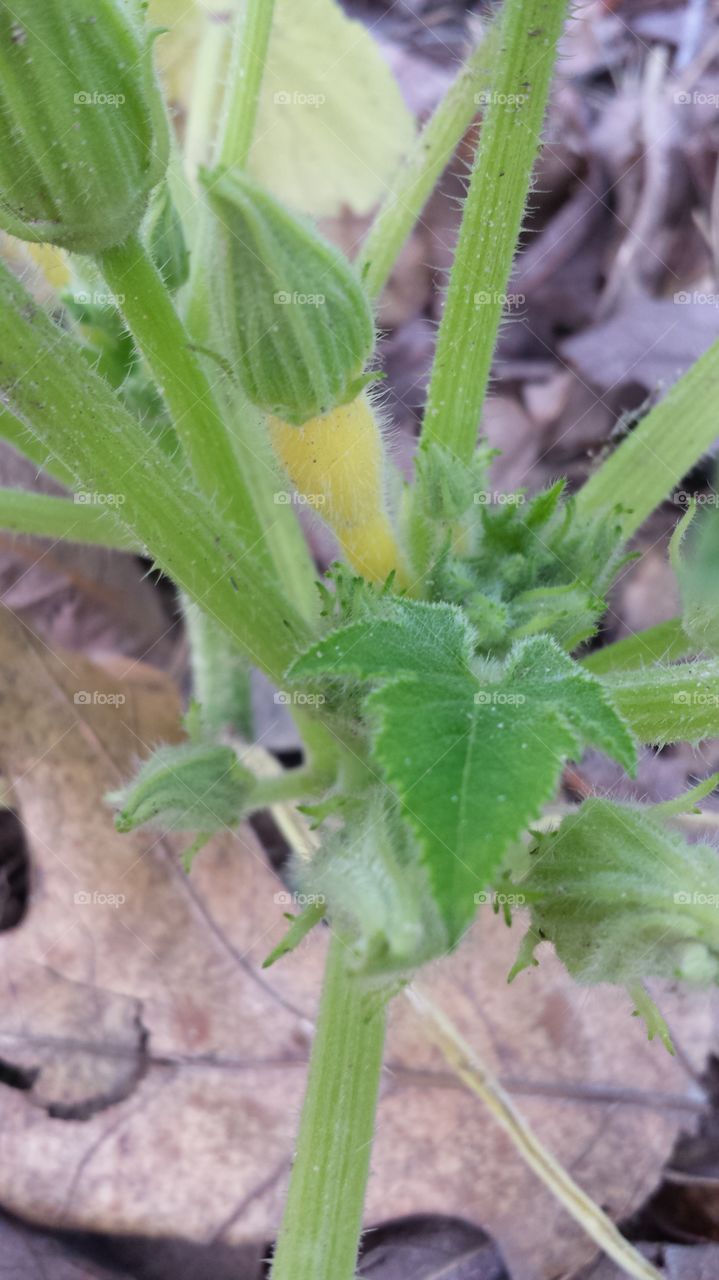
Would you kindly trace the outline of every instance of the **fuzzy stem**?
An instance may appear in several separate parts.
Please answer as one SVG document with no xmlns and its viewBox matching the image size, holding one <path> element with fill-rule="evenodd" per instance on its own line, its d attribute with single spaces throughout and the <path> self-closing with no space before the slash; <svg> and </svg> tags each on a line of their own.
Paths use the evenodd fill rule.
<svg viewBox="0 0 719 1280">
<path fill-rule="evenodd" d="M 140 546 L 134 536 L 113 518 L 112 508 L 45 494 L 22 489 L 1 487 L 0 492 L 0 528 L 15 533 L 139 552 Z"/>
<path fill-rule="evenodd" d="M 271 1272 L 271 1280 L 354 1280 L 365 1191 L 368 1177 L 386 1022 L 386 994 L 366 989 L 347 969 L 343 942 L 334 936 L 329 949 L 319 1019 L 312 1054 L 297 1149 L 282 1226 Z"/>
<path fill-rule="evenodd" d="M 178 436 L 183 446 L 199 486 L 210 499 L 219 501 L 224 511 L 248 534 L 261 537 L 261 527 L 254 517 L 251 496 L 246 490 L 210 384 L 191 346 L 189 337 L 175 309 L 167 289 L 139 239 L 131 236 L 123 245 L 106 251 L 98 262 L 108 284 L 118 298 L 119 304 L 138 347 L 145 357 L 168 407 Z"/>
<path fill-rule="evenodd" d="M 245 656 L 229 634 L 208 613 L 186 597 L 183 601 L 183 611 L 189 644 L 193 682 L 193 693 L 202 708 L 204 726 L 214 734 L 229 729 L 238 732 L 248 739 L 252 738 L 252 715 L 250 677 L 250 667 Z"/>
<path fill-rule="evenodd" d="M 577 508 L 582 514 L 593 515 L 622 506 L 623 531 L 628 539 L 712 445 L 717 435 L 717 392 L 719 388 L 719 342 L 715 342 L 671 388 L 663 400 L 655 406 L 582 487 L 577 498 Z"/>
<path fill-rule="evenodd" d="M 501 16 L 499 63 L 485 118 L 466 203 L 439 334 L 423 424 L 422 444 L 437 441 L 465 462 L 472 458 L 513 257 L 521 226 L 548 95 L 558 41 L 567 8 L 567 0 L 507 0 Z"/>
<path fill-rule="evenodd" d="M 410 988 L 407 992 L 410 1002 L 420 1018 L 424 1032 L 438 1045 L 449 1065 L 466 1086 L 481 1099 L 518 1149 L 525 1161 L 584 1230 L 607 1255 L 613 1259 L 626 1274 L 640 1280 L 661 1280 L 661 1274 L 626 1241 L 602 1210 L 574 1181 L 569 1174 L 542 1144 L 517 1111 L 510 1099 L 443 1012 L 422 995 Z"/>
<path fill-rule="evenodd" d="M 481 106 L 482 92 L 490 83 L 499 45 L 497 25 L 493 24 L 472 53 L 419 135 L 392 183 L 392 187 L 370 227 L 356 262 L 357 269 L 370 296 L 374 298 L 379 296 L 402 249 L 443 171 Z"/>
<path fill-rule="evenodd" d="M 6 408 L 0 405 L 0 438 L 8 443 L 16 450 L 37 466 L 38 470 L 45 472 L 69 488 L 73 488 L 75 481 L 73 475 L 48 448 L 35 439 L 22 421 Z"/>
<path fill-rule="evenodd" d="M 123 407 L 106 382 L 92 370 L 74 341 L 39 308 L 9 271 L 0 264 L 0 396 L 36 443 L 33 448 L 51 450 L 71 475 L 77 488 L 120 497 L 115 514 L 157 561 L 159 565 L 233 635 L 250 659 L 277 682 L 311 636 L 308 628 L 281 591 L 257 544 L 227 520 L 189 484 L 187 474 Z"/>
<path fill-rule="evenodd" d="M 240 11 L 235 28 L 227 92 L 217 160 L 219 165 L 245 167 L 253 138 L 261 85 L 266 63 L 274 10 L 274 0 L 246 0 Z"/>
</svg>

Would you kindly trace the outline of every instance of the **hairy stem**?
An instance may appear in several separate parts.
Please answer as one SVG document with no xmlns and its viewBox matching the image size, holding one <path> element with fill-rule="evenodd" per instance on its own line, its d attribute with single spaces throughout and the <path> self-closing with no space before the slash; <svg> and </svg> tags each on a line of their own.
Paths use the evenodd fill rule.
<svg viewBox="0 0 719 1280">
<path fill-rule="evenodd" d="M 506 300 L 505 295 L 537 151 L 558 42 L 567 8 L 567 0 L 507 0 L 500 19 L 498 66 L 488 103 L 460 231 L 443 317 L 441 322 L 424 419 L 422 443 L 437 441 L 466 462 L 473 453 L 498 330 Z"/>
<path fill-rule="evenodd" d="M 419 135 L 392 183 L 392 187 L 370 227 L 356 262 L 356 266 L 371 297 L 379 296 L 401 250 L 443 171 L 464 134 L 481 108 L 491 81 L 499 43 L 497 25 L 492 25 L 478 46 L 472 53 Z"/>
<path fill-rule="evenodd" d="M 261 85 L 265 67 L 274 11 L 274 0 L 247 0 L 239 12 L 235 28 L 224 114 L 221 130 L 217 160 L 219 165 L 245 167 L 253 138 Z"/>
<path fill-rule="evenodd" d="M 0 528 L 16 533 L 109 547 L 129 551 L 140 551 L 140 545 L 137 539 L 115 519 L 113 509 L 94 501 L 99 495 L 79 494 L 80 501 L 21 489 L 1 487 L 0 492 Z"/>
<path fill-rule="evenodd" d="M 334 936 L 329 948 L 323 994 L 301 1121 L 299 1137 L 284 1216 L 271 1273 L 271 1280 L 354 1280 L 365 1191 L 368 1177 L 386 1022 L 386 994 L 365 988 L 347 969 L 343 942 Z"/>
<path fill-rule="evenodd" d="M 595 514 L 621 506 L 624 531 L 628 539 L 712 445 L 717 435 L 717 393 L 719 389 L 719 342 L 715 342 L 709 349 L 670 390 L 590 478 L 580 491 L 577 500 L 578 509 L 586 514 Z"/>
<path fill-rule="evenodd" d="M 246 491 L 213 391 L 165 286 L 138 237 L 130 237 L 124 244 L 105 252 L 98 264 L 115 295 L 138 347 L 146 359 L 168 407 L 174 425 L 200 489 L 212 500 L 218 500 L 223 511 L 247 534 L 260 538 L 262 530 L 255 518 L 250 494 Z"/>
</svg>

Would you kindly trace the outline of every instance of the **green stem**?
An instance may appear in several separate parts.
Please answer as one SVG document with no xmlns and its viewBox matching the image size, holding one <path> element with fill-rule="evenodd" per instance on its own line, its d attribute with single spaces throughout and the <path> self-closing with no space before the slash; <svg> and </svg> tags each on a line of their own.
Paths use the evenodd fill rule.
<svg viewBox="0 0 719 1280">
<path fill-rule="evenodd" d="M 356 261 L 356 266 L 371 297 L 379 296 L 403 247 L 443 171 L 464 134 L 476 116 L 482 104 L 483 92 L 491 82 L 499 44 L 497 24 L 493 24 L 461 70 L 423 129 L 392 183 L 392 187 L 371 225 Z"/>
<path fill-rule="evenodd" d="M 709 349 L 669 391 L 589 479 L 577 496 L 577 508 L 585 514 L 592 515 L 621 506 L 625 536 L 630 537 L 711 446 L 717 437 L 717 393 L 719 389 L 719 342 L 715 342 Z"/>
<path fill-rule="evenodd" d="M 51 450 L 71 475 L 76 488 L 118 497 L 117 516 L 171 578 L 228 630 L 251 660 L 277 683 L 311 636 L 306 625 L 281 590 L 255 541 L 221 516 L 215 505 L 190 486 L 184 471 L 123 407 L 106 382 L 92 370 L 72 338 L 56 326 L 6 268 L 0 264 L 0 397 L 35 441 L 36 447 Z"/>
<path fill-rule="evenodd" d="M 189 599 L 183 599 L 183 610 L 189 643 L 193 682 L 193 694 L 202 707 L 204 726 L 214 734 L 229 729 L 248 739 L 252 737 L 252 713 L 250 679 L 250 668 L 245 655 L 225 629 L 208 613 Z"/>
<path fill-rule="evenodd" d="M 0 439 L 4 440 L 43 471 L 71 489 L 75 482 L 73 475 L 59 460 L 49 448 L 36 440 L 28 430 L 26 425 L 8 409 L 0 405 Z"/>
<path fill-rule="evenodd" d="M 19 489 L 1 487 L 0 492 L 0 528 L 15 533 L 96 545 L 138 552 L 141 547 L 133 535 L 113 518 L 114 509 L 92 501 L 99 495 L 81 494 L 75 500 Z"/>
<path fill-rule="evenodd" d="M 582 659 L 582 665 L 594 674 L 602 675 L 625 670 L 641 668 L 653 663 L 666 664 L 697 652 L 697 646 L 683 629 L 681 618 L 677 617 L 660 623 L 650 628 L 623 638 L 594 651 Z"/>
<path fill-rule="evenodd" d="M 244 168 L 247 162 L 255 127 L 261 85 L 265 68 L 274 11 L 274 0 L 247 0 L 239 12 L 235 28 L 224 114 L 221 130 L 217 159 L 220 165 Z"/>
<path fill-rule="evenodd" d="M 566 0 L 507 0 L 501 16 L 499 64 L 483 126 L 460 231 L 443 317 L 441 322 L 424 419 L 422 442 L 439 442 L 466 462 L 473 454 L 510 272 L 538 147 L 558 41 L 567 8 Z"/>
<path fill-rule="evenodd" d="M 146 359 L 165 401 L 199 487 L 211 500 L 218 500 L 225 514 L 230 515 L 245 532 L 260 539 L 263 530 L 254 517 L 251 495 L 246 490 L 210 384 L 191 346 L 189 337 L 174 307 L 171 297 L 138 237 L 130 237 L 124 244 L 102 254 L 99 265 L 108 284 L 115 295 L 138 347 Z"/>
<path fill-rule="evenodd" d="M 330 943 L 319 1019 L 313 1049 L 297 1147 L 284 1216 L 271 1273 L 271 1280 L 353 1280 L 361 1230 L 363 1205 L 369 1169 L 386 1022 L 386 995 L 366 988 L 346 968 L 344 944 L 335 936 Z"/>
</svg>

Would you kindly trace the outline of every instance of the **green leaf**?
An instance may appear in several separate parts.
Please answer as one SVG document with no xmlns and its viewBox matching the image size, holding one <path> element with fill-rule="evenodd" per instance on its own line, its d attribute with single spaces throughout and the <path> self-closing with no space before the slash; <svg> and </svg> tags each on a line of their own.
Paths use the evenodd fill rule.
<svg viewBox="0 0 719 1280">
<path fill-rule="evenodd" d="M 250 153 L 249 172 L 295 209 L 318 215 L 335 215 L 348 207 L 358 214 L 368 213 L 385 193 L 387 184 L 414 138 L 414 122 L 376 43 L 362 24 L 347 17 L 336 0 L 278 0 L 263 80 L 256 127 L 256 142 Z"/>
<path fill-rule="evenodd" d="M 483 889 L 510 844 L 551 798 L 565 759 L 579 755 L 585 743 L 593 743 L 631 770 L 635 767 L 635 745 L 600 684 L 546 636 L 523 641 L 514 648 L 503 670 L 498 664 L 480 663 L 483 682 L 470 669 L 471 633 L 458 609 L 402 601 L 392 604 L 393 617 L 369 620 L 336 630 L 297 661 L 292 670 L 293 677 L 343 676 L 381 685 L 368 697 L 366 707 L 375 724 L 374 755 L 401 801 L 405 819 L 413 829 L 429 872 L 433 891 L 453 941 L 474 913 L 474 895 Z"/>
<path fill-rule="evenodd" d="M 365 680 L 411 674 L 433 674 L 439 669 L 460 675 L 467 674 L 472 653 L 473 632 L 459 609 L 451 605 L 404 601 L 386 598 L 381 606 L 388 616 L 359 621 L 333 631 L 299 658 L 290 669 L 289 675 L 296 679 L 324 675 L 347 676 Z"/>
<path fill-rule="evenodd" d="M 387 778 L 402 800 L 404 814 L 421 844 L 437 901 L 454 940 L 474 914 L 474 895 L 483 889 L 510 845 L 551 799 L 566 758 L 577 758 L 586 742 L 600 747 L 632 771 L 636 758 L 632 739 L 598 683 L 585 675 L 549 638 L 541 637 L 517 645 L 500 682 L 483 686 L 474 678 L 444 673 L 418 680 L 403 678 L 373 693 L 368 701 L 379 727 L 373 748 Z"/>
<path fill-rule="evenodd" d="M 706 738 L 719 736 L 719 660 L 705 660 L 678 664 L 666 667 L 655 666 L 612 673 L 604 677 L 603 682 L 617 708 L 642 742 L 660 745 L 681 741 L 696 743 Z"/>
</svg>

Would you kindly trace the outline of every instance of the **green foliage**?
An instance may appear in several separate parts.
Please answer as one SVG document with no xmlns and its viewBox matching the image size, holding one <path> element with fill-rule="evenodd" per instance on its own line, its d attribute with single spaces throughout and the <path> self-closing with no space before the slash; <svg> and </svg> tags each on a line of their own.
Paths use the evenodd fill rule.
<svg viewBox="0 0 719 1280">
<path fill-rule="evenodd" d="M 189 256 L 182 223 L 171 194 L 169 184 L 165 182 L 154 192 L 144 227 L 144 233 L 152 259 L 168 289 L 174 293 L 189 279 Z"/>
<path fill-rule="evenodd" d="M 492 492 L 486 472 L 492 453 L 483 449 L 468 467 L 432 445 L 419 471 L 418 500 L 415 510 L 423 515 L 423 525 L 413 533 L 429 547 L 428 593 L 432 599 L 448 600 L 463 606 L 478 635 L 479 646 L 484 652 L 502 655 L 518 639 L 541 632 L 551 635 L 569 652 L 594 633 L 606 605 L 606 594 L 625 560 L 620 514 L 609 513 L 600 519 L 579 516 L 573 499 L 565 499 L 562 480 L 529 500 L 522 491 L 508 494 Z"/>
<path fill-rule="evenodd" d="M 682 619 L 685 632 L 698 650 L 719 655 L 719 513 L 715 508 L 703 510 L 696 519 L 686 538 L 688 549 L 685 556 L 676 555 L 676 564 L 682 599 Z"/>
<path fill-rule="evenodd" d="M 97 254 L 123 241 L 139 227 L 150 193 L 165 173 L 170 143 L 164 107 L 153 73 L 151 41 L 130 16 L 127 6 L 114 0 L 13 0 L 13 5 L 0 5 L 0 78 L 3 88 L 3 108 L 0 114 L 0 227 L 24 240 L 53 243 L 82 253 Z"/>
<path fill-rule="evenodd" d="M 290 671 L 293 678 L 343 677 L 373 685 L 365 706 L 372 727 L 374 757 L 399 798 L 405 818 L 418 842 L 434 894 L 452 941 L 456 940 L 474 912 L 474 895 L 485 887 L 509 846 L 553 795 L 564 760 L 577 757 L 587 742 L 600 747 L 631 770 L 635 763 L 634 742 L 599 681 L 589 675 L 546 635 L 517 643 L 504 664 L 473 658 L 474 635 L 459 610 L 450 605 L 397 601 L 387 603 L 385 615 L 337 628 L 300 658 Z"/>
<path fill-rule="evenodd" d="M 700 983 L 715 982 L 719 977 L 719 887 L 716 849 L 704 844 L 690 844 L 646 810 L 590 798 L 553 833 L 539 837 L 532 855 L 529 874 L 516 885 L 531 907 L 531 929 L 513 974 L 532 962 L 534 947 L 548 938 L 573 977 L 582 984 L 608 982 L 629 985 L 644 978 L 661 977 Z"/>
</svg>

